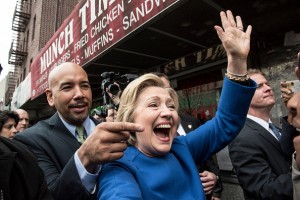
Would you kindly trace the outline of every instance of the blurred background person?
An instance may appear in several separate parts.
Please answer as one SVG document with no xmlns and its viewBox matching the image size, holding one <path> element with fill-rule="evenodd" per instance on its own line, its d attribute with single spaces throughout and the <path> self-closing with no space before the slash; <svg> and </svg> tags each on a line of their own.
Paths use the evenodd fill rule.
<svg viewBox="0 0 300 200">
<path fill-rule="evenodd" d="M 16 127 L 17 131 L 17 132 L 21 132 L 28 128 L 29 126 L 29 116 L 28 112 L 22 109 L 17 109 L 16 112 L 19 116 L 19 121 Z"/>
<path fill-rule="evenodd" d="M 104 106 L 100 106 L 96 108 L 94 108 L 91 112 L 91 116 L 95 118 L 99 123 L 104 122 L 106 117 L 106 110 Z"/>
<path fill-rule="evenodd" d="M 0 111 L 0 136 L 2 136 L 8 138 L 13 139 L 13 138 L 16 134 L 17 133 L 16 126 L 18 124 L 19 118 L 18 114 L 16 112 L 12 111 L 4 110 L 5 111 Z"/>
<path fill-rule="evenodd" d="M 107 104 L 109 105 L 106 105 L 106 122 L 111 122 L 115 121 L 117 114 L 117 110 L 115 110 L 115 105 L 111 104 Z"/>
<path fill-rule="evenodd" d="M 51 194 L 47 187 L 46 181 L 44 175 L 42 171 L 39 167 L 35 156 L 26 146 L 14 140 L 9 139 L 4 137 L 0 137 L 0 199 L 3 200 L 52 200 Z"/>
<path fill-rule="evenodd" d="M 293 193 L 293 200 L 299 200 L 300 198 L 300 144 L 300 134 L 299 136 L 300 130 L 300 92 L 295 90 L 295 94 L 287 89 L 287 84 L 285 83 L 281 83 L 281 89 L 283 101 L 287 104 L 288 112 L 288 122 L 297 129 L 293 135 L 292 134 L 288 135 L 292 140 L 293 141 L 294 153 L 292 157 L 292 171 Z M 298 63 L 298 67 L 295 68 L 295 73 L 298 79 L 300 80 L 300 73 L 299 69 L 300 63 Z M 300 62 L 300 51 L 298 54 L 298 59 Z M 289 150 L 292 148 L 287 145 L 287 149 Z"/>
</svg>

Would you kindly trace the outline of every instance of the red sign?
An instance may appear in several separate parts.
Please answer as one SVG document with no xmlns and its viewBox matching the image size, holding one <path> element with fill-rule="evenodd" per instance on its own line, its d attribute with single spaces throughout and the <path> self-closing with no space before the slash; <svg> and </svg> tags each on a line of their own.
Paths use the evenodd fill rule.
<svg viewBox="0 0 300 200">
<path fill-rule="evenodd" d="M 45 46 L 39 55 L 36 57 L 31 66 L 31 100 L 43 93 L 48 86 L 48 76 L 50 71 L 56 66 L 64 62 L 73 62 L 82 66 L 91 61 L 105 51 L 117 43 L 122 39 L 144 24 L 152 19 L 160 13 L 180 1 L 178 0 L 86 0 L 82 0 L 75 8 L 68 18 L 64 22 L 51 39 Z"/>
</svg>

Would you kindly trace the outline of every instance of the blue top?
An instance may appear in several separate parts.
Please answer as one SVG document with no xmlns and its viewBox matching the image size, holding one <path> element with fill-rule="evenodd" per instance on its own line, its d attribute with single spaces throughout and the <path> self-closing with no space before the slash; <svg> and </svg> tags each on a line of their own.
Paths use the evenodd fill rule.
<svg viewBox="0 0 300 200">
<path fill-rule="evenodd" d="M 100 173 L 98 199 L 105 200 L 127 199 L 134 200 L 140 199 L 147 200 L 169 200 L 173 199 L 180 200 L 205 200 L 205 196 L 199 176 L 196 163 L 203 162 L 209 157 L 223 148 L 230 143 L 243 127 L 251 100 L 256 88 L 255 82 L 251 80 L 250 86 L 243 86 L 225 78 L 224 80 L 223 89 L 217 112 L 214 118 L 185 136 L 176 137 L 173 142 L 170 152 L 164 156 L 158 157 L 147 157 L 135 147 L 129 146 L 121 159 L 104 165 Z"/>
</svg>

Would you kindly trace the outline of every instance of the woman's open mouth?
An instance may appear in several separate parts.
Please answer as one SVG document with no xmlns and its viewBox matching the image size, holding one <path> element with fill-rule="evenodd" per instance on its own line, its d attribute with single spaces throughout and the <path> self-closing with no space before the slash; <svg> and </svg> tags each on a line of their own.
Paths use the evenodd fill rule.
<svg viewBox="0 0 300 200">
<path fill-rule="evenodd" d="M 153 129 L 153 130 L 155 134 L 160 140 L 164 141 L 168 141 L 170 138 L 170 133 L 171 125 L 169 124 L 161 124 L 157 126 Z"/>
</svg>

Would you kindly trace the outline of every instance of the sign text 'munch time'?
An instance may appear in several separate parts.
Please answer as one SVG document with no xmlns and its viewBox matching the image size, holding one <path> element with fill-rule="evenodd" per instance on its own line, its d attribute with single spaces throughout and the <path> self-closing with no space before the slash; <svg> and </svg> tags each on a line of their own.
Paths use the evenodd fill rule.
<svg viewBox="0 0 300 200">
<path fill-rule="evenodd" d="M 73 62 L 83 66 L 94 59 L 102 53 L 107 50 L 134 31 L 136 30 L 162 12 L 170 8 L 180 0 L 92 0 L 80 1 L 69 16 L 49 41 L 31 64 L 31 99 L 35 98 L 44 92 L 48 85 L 47 79 L 50 71 L 58 65 L 64 62 Z"/>
</svg>

